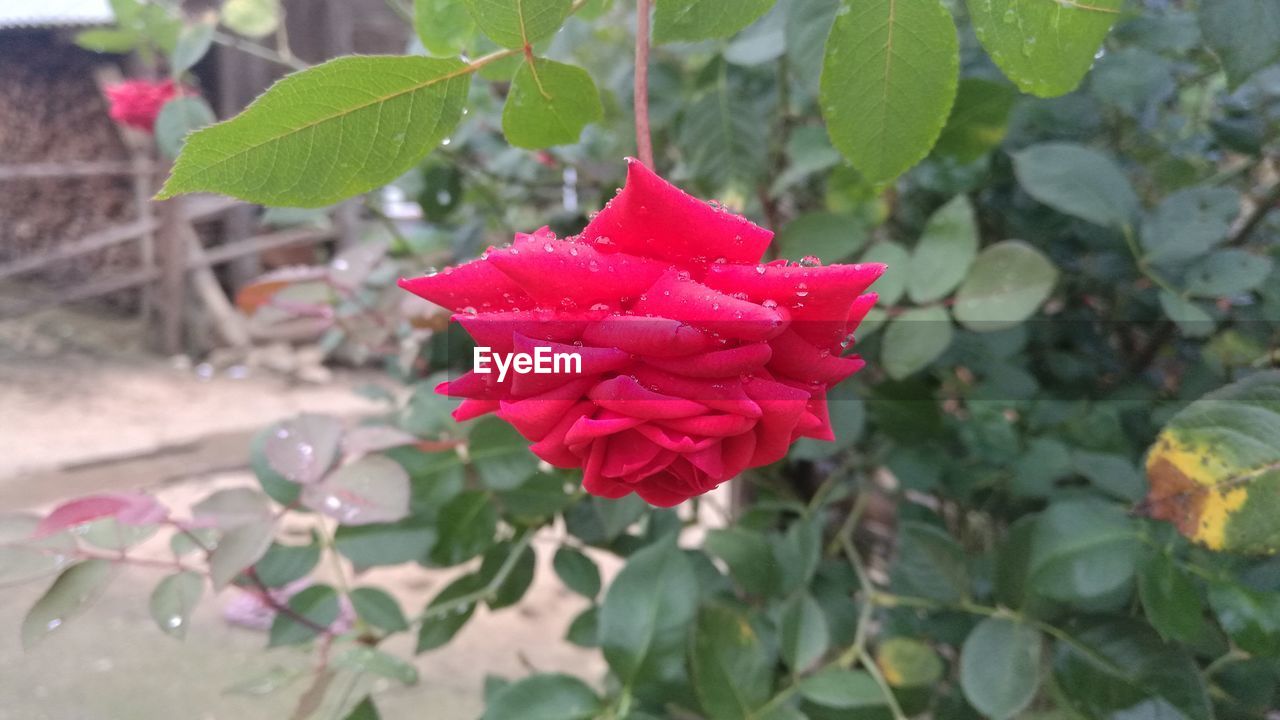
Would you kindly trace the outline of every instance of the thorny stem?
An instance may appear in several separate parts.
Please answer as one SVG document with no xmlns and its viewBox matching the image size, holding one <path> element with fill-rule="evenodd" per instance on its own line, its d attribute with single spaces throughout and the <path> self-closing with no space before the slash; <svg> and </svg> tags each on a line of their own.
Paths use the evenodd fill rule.
<svg viewBox="0 0 1280 720">
<path fill-rule="evenodd" d="M 637 21 L 634 82 L 634 101 L 637 153 L 640 161 L 651 169 L 655 169 L 654 162 L 650 126 L 648 96 L 648 77 L 650 46 L 650 20 L 651 0 L 637 0 Z"/>
</svg>

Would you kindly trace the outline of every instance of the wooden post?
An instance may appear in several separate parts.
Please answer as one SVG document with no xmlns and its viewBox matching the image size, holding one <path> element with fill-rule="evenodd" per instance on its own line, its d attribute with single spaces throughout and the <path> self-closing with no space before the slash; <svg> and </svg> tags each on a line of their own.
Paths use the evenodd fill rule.
<svg viewBox="0 0 1280 720">
<path fill-rule="evenodd" d="M 184 316 L 187 294 L 186 280 L 189 244 L 182 228 L 186 221 L 183 215 L 184 198 L 180 197 L 159 203 L 158 212 L 161 224 L 156 236 L 160 274 L 160 279 L 156 306 L 159 323 L 159 344 L 162 351 L 170 355 L 180 353 L 184 348 Z"/>
</svg>

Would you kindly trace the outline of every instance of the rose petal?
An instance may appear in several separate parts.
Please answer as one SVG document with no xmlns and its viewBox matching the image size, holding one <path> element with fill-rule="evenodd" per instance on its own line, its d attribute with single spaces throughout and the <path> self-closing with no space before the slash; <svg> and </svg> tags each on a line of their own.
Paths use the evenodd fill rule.
<svg viewBox="0 0 1280 720">
<path fill-rule="evenodd" d="M 688 399 L 657 393 L 642 386 L 631 376 L 619 376 L 598 384 L 589 393 L 590 399 L 602 407 L 630 416 L 645 419 L 660 419 L 688 417 L 707 412 L 709 406 Z"/>
<path fill-rule="evenodd" d="M 847 335 L 847 324 L 853 303 L 884 271 L 884 264 L 871 263 L 855 265 L 835 265 L 820 267 L 774 264 L 764 266 L 714 265 L 709 268 L 704 283 L 709 287 L 726 292 L 745 292 L 750 300 L 767 305 L 772 302 L 790 309 L 792 318 L 791 327 L 803 337 L 817 345 L 834 349 Z"/>
<path fill-rule="evenodd" d="M 549 434 L 568 410 L 578 404 L 594 383 L 594 378 L 585 378 L 557 387 L 539 395 L 516 401 L 500 401 L 499 417 L 508 422 L 527 439 L 534 441 L 540 441 Z"/>
<path fill-rule="evenodd" d="M 430 275 L 411 279 L 400 279 L 400 287 L 430 301 L 454 311 L 467 312 L 519 310 L 532 308 L 535 304 L 519 285 L 482 258 L 456 267 L 451 267 Z"/>
<path fill-rule="evenodd" d="M 775 352 L 767 368 L 776 375 L 790 377 L 805 383 L 823 383 L 827 385 L 834 385 L 862 368 L 865 364 L 861 359 L 843 357 L 829 349 L 816 347 L 797 333 L 790 329 L 771 342 Z"/>
<path fill-rule="evenodd" d="M 667 264 L 622 253 L 604 255 L 588 243 L 543 237 L 516 243 L 512 248 L 490 251 L 488 260 L 523 289 L 543 307 L 564 307 L 567 300 L 583 309 L 602 302 L 616 309 L 628 299 L 638 296 L 669 268 Z"/>
<path fill-rule="evenodd" d="M 640 162 L 629 160 L 626 184 L 622 192 L 605 206 L 583 231 L 581 238 L 605 252 L 617 251 L 670 261 L 685 267 L 698 269 L 721 258 L 731 262 L 755 263 L 761 258 L 772 237 L 772 233 L 737 215 L 716 208 L 683 192 L 658 176 Z"/>
<path fill-rule="evenodd" d="M 771 358 L 773 350 L 768 344 L 761 342 L 748 344 L 732 348 L 676 358 L 644 358 L 647 364 L 669 373 L 696 378 L 718 378 L 735 377 L 761 370 Z"/>
<path fill-rule="evenodd" d="M 677 320 L 667 318 L 626 315 L 608 316 L 588 326 L 583 333 L 583 339 L 586 344 L 598 347 L 613 347 L 632 354 L 653 357 L 676 357 L 704 352 L 712 348 L 713 340 L 699 330 Z"/>
<path fill-rule="evenodd" d="M 632 308 L 633 313 L 674 318 L 725 337 L 750 341 L 768 340 L 786 329 L 785 317 L 777 310 L 737 298 L 693 281 L 673 270 L 668 272 L 656 281 Z"/>
<path fill-rule="evenodd" d="M 530 373 L 516 374 L 512 381 L 511 392 L 518 397 L 527 397 L 541 393 L 569 382 L 575 382 L 583 378 L 597 376 L 622 369 L 633 363 L 632 355 L 617 349 L 565 344 L 548 341 L 538 341 L 516 333 L 514 352 L 526 353 L 532 356 L 539 347 L 546 348 L 551 354 L 572 354 L 580 358 L 581 373 L 552 373 L 546 374 Z"/>
</svg>

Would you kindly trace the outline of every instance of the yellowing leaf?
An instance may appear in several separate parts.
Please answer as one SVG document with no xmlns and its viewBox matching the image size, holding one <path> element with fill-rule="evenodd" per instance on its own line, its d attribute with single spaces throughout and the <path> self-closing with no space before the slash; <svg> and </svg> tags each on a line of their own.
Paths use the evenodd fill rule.
<svg viewBox="0 0 1280 720">
<path fill-rule="evenodd" d="M 1146 460 L 1151 489 L 1142 508 L 1151 517 L 1173 523 L 1183 535 L 1211 549 L 1270 555 L 1280 550 L 1280 372 L 1259 373 L 1208 395 L 1179 412 L 1160 433 Z"/>
</svg>

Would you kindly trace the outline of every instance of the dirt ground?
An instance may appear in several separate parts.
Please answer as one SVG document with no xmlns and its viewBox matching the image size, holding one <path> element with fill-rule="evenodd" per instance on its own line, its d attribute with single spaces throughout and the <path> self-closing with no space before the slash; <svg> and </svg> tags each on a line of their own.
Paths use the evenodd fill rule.
<svg viewBox="0 0 1280 720">
<path fill-rule="evenodd" d="M 249 435 L 270 422 L 305 411 L 354 416 L 379 408 L 353 389 L 381 376 L 338 372 L 329 384 L 302 384 L 253 368 L 210 372 L 197 364 L 145 355 L 135 324 L 101 317 L 61 311 L 0 325 L 0 512 L 37 509 L 86 492 L 139 488 L 151 491 L 180 512 L 213 488 L 254 483 L 245 466 Z M 95 607 L 25 655 L 17 632 L 24 612 L 43 590 L 45 582 L 0 590 L 0 720 L 145 720 L 180 717 L 201 720 L 286 718 L 307 683 L 305 678 L 261 698 L 227 693 L 228 686 L 283 669 L 306 667 L 309 657 L 295 649 L 264 650 L 265 634 L 226 624 L 220 612 L 235 590 L 203 602 L 184 642 L 162 635 L 148 615 L 147 597 L 163 570 L 124 568 Z M 565 591 L 549 568 L 555 532 L 549 531 L 535 541 L 542 567 L 532 588 L 520 606 L 490 615 L 482 609 L 450 646 L 415 659 L 422 680 L 415 687 L 378 686 L 384 716 L 450 720 L 479 716 L 483 678 L 490 673 L 516 678 L 529 672 L 561 670 L 596 680 L 604 671 L 598 653 L 584 651 L 560 640 L 585 601 Z M 359 581 L 387 586 L 411 612 L 418 608 L 456 574 L 407 566 L 370 572 Z M 408 638 L 395 651 L 411 657 Z"/>
</svg>

